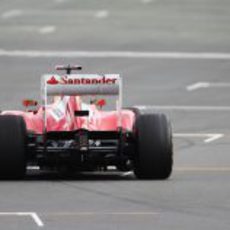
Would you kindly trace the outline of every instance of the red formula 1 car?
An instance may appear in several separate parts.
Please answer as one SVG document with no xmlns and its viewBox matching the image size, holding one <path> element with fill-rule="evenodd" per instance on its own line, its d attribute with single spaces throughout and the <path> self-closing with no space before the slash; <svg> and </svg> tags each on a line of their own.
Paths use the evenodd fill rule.
<svg viewBox="0 0 230 230">
<path fill-rule="evenodd" d="M 173 159 L 172 135 L 171 126 L 167 118 L 164 114 L 153 113 L 150 109 L 140 109 L 136 108 L 122 109 L 122 80 L 120 76 L 115 74 L 100 75 L 96 74 L 72 74 L 72 70 L 81 70 L 80 66 L 59 66 L 56 70 L 65 70 L 66 74 L 61 75 L 53 74 L 44 75 L 41 80 L 42 104 L 32 111 L 28 110 L 28 106 L 37 106 L 37 101 L 27 100 L 23 102 L 28 111 L 2 111 L 0 115 L 0 143 L 1 147 L 0 160 L 0 178 L 17 179 L 23 178 L 29 165 L 38 166 L 42 169 L 66 170 L 71 173 L 78 171 L 91 171 L 106 170 L 108 166 L 116 166 L 117 170 L 128 171 L 133 170 L 137 178 L 144 179 L 165 179 L 169 177 L 172 171 Z M 99 95 L 107 96 L 109 101 L 116 106 L 116 110 L 108 110 L 105 99 L 99 99 Z"/>
</svg>

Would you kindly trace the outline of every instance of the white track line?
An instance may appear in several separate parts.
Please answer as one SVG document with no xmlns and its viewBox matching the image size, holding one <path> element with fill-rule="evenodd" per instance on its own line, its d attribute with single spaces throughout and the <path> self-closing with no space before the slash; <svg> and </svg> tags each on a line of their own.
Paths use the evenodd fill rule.
<svg viewBox="0 0 230 230">
<path fill-rule="evenodd" d="M 213 87 L 219 88 L 223 88 L 230 87 L 230 83 L 226 82 L 215 82 L 217 83 L 209 82 L 199 82 L 189 85 L 186 87 L 187 91 L 192 91 L 197 90 L 203 88 L 208 88 L 212 87 L 215 88 Z"/>
<path fill-rule="evenodd" d="M 107 18 L 109 16 L 109 12 L 106 10 L 99 10 L 101 11 L 97 11 L 95 15 L 96 18 L 103 19 Z"/>
<path fill-rule="evenodd" d="M 186 87 L 187 91 L 192 91 L 202 88 L 207 88 L 211 85 L 207 82 L 199 82 L 189 85 Z"/>
<path fill-rule="evenodd" d="M 211 111 L 225 112 L 229 112 L 230 110 L 230 106 L 196 106 L 174 105 L 163 105 L 165 106 L 157 105 L 154 105 L 150 106 L 133 106 L 140 109 L 146 109 L 159 110 L 163 110 L 180 111 L 202 111 L 206 112 Z"/>
<path fill-rule="evenodd" d="M 209 143 L 221 138 L 224 137 L 224 134 L 212 134 L 208 135 L 211 136 L 203 141 L 206 143 Z"/>
<path fill-rule="evenodd" d="M 223 135 L 225 134 L 215 133 L 174 133 L 173 136 L 177 138 L 177 137 L 186 138 L 205 138 L 204 143 L 209 143 L 217 140 L 225 136 Z"/>
<path fill-rule="evenodd" d="M 32 213 L 30 214 L 31 216 L 39 227 L 44 227 L 44 223 L 42 221 L 36 213 Z"/>
<path fill-rule="evenodd" d="M 123 51 L 52 51 L 30 50 L 8 50 L 0 49 L 0 56 L 23 57 L 54 57 L 77 58 L 138 58 L 161 59 L 202 59 L 207 60 L 205 59 L 210 59 L 219 60 L 217 59 L 226 60 L 230 60 L 230 53 L 192 53 L 180 52 L 182 53 L 174 52 L 145 52 Z"/>
<path fill-rule="evenodd" d="M 19 9 L 14 9 L 7 11 L 1 14 L 1 18 L 4 19 L 8 19 L 20 16 L 22 15 L 22 11 Z"/>
<path fill-rule="evenodd" d="M 38 227 L 44 227 L 44 224 L 40 218 L 37 214 L 38 213 L 32 212 L 0 212 L 0 216 L 30 216 L 34 221 Z"/>
<path fill-rule="evenodd" d="M 41 27 L 39 30 L 39 33 L 44 34 L 48 34 L 52 33 L 56 31 L 56 27 L 54 26 L 43 26 L 45 27 Z"/>
</svg>

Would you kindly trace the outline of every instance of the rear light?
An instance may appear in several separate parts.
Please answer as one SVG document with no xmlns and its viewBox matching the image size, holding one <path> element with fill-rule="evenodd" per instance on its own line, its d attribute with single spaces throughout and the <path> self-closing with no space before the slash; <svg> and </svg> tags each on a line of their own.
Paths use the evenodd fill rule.
<svg viewBox="0 0 230 230">
<path fill-rule="evenodd" d="M 39 103 L 35 100 L 28 99 L 24 99 L 22 103 L 24 107 L 35 106 L 39 105 L 37 104 Z"/>
</svg>

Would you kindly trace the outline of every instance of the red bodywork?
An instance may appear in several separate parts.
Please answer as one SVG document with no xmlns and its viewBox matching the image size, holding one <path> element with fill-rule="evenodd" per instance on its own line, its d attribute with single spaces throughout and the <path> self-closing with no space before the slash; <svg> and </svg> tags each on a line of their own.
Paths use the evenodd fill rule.
<svg viewBox="0 0 230 230">
<path fill-rule="evenodd" d="M 82 102 L 80 96 L 63 96 L 65 97 L 60 97 L 53 103 L 47 106 L 46 110 L 47 122 L 47 131 L 71 131 L 84 128 L 90 131 L 114 131 L 118 130 L 118 119 L 117 119 L 119 115 L 117 111 L 102 111 L 97 108 L 95 104 L 86 104 Z M 2 115 L 6 114 L 19 115 L 23 117 L 25 121 L 28 130 L 32 131 L 38 134 L 42 134 L 44 126 L 44 112 L 42 107 L 40 107 L 37 112 L 37 113 L 21 111 L 6 111 L 2 112 Z M 130 110 L 121 110 L 122 122 L 122 129 L 131 131 L 135 120 L 135 114 Z M 74 114 L 75 111 L 80 111 L 83 110 L 89 110 L 89 116 L 85 117 L 76 117 Z"/>
</svg>

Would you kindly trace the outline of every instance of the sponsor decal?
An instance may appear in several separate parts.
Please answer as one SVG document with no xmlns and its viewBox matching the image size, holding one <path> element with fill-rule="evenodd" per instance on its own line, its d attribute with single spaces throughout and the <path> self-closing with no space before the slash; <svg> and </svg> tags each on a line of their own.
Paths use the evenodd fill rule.
<svg viewBox="0 0 230 230">
<path fill-rule="evenodd" d="M 108 78 L 104 76 L 103 76 L 100 78 L 68 78 L 68 76 L 61 76 L 61 77 L 57 79 L 57 77 L 53 76 L 48 80 L 47 79 L 47 84 L 54 85 L 60 84 L 63 85 L 84 85 L 107 84 L 116 84 L 117 79 L 115 78 Z"/>
<path fill-rule="evenodd" d="M 53 118 L 58 122 L 59 121 L 65 116 L 66 108 L 67 103 L 63 100 L 65 99 L 62 100 L 59 102 L 58 103 L 55 107 L 50 110 L 50 113 Z"/>
<path fill-rule="evenodd" d="M 54 85 L 58 84 L 59 82 L 53 75 L 48 81 L 47 79 L 47 84 Z"/>
</svg>

